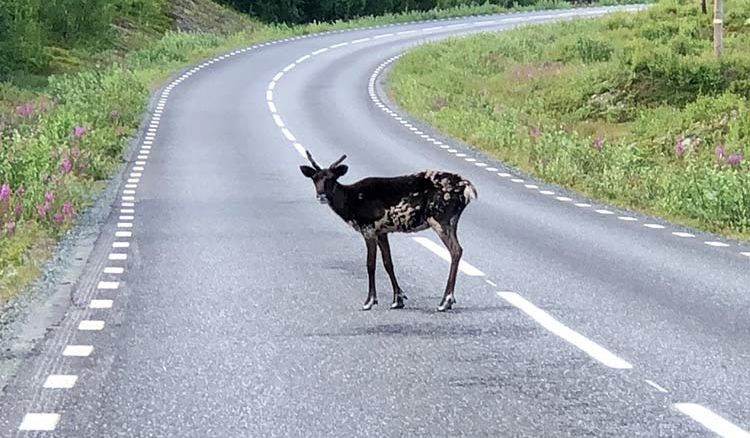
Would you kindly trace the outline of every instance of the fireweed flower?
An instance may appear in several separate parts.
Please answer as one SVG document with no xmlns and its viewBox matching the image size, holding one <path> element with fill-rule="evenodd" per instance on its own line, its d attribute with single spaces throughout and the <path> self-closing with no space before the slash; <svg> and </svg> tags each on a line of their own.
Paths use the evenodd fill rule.
<svg viewBox="0 0 750 438">
<path fill-rule="evenodd" d="M 9 198 L 11 194 L 11 190 L 9 184 L 6 183 L 1 186 L 0 187 L 0 201 L 4 201 L 8 199 Z"/>
<path fill-rule="evenodd" d="M 58 212 L 54 214 L 52 219 L 55 224 L 59 225 L 63 223 L 64 219 L 64 217 L 62 213 Z"/>
<path fill-rule="evenodd" d="M 27 117 L 33 114 L 34 110 L 33 104 L 30 102 L 26 102 L 16 108 L 16 111 L 19 116 Z"/>
<path fill-rule="evenodd" d="M 599 136 L 597 135 L 594 140 L 593 145 L 594 149 L 598 150 L 596 151 L 601 151 L 601 150 L 603 143 L 603 139 Z"/>
<path fill-rule="evenodd" d="M 65 202 L 62 207 L 62 211 L 63 215 L 68 216 L 72 216 L 74 212 L 73 206 L 71 202 Z"/>
<path fill-rule="evenodd" d="M 37 208 L 37 212 L 40 219 L 46 219 L 48 209 L 48 205 L 45 201 L 45 204 L 40 204 Z"/>
<path fill-rule="evenodd" d="M 12 221 L 11 221 L 7 223 L 6 222 L 5 227 L 6 233 L 9 235 L 14 233 L 16 227 L 16 223 Z"/>
<path fill-rule="evenodd" d="M 684 153 L 685 149 L 684 141 L 681 137 L 676 144 L 674 148 L 674 152 L 676 156 L 680 156 Z"/>
<path fill-rule="evenodd" d="M 714 151 L 716 155 L 719 160 L 724 160 L 724 150 L 723 145 L 719 144 L 721 145 L 716 146 L 715 151 Z"/>
<path fill-rule="evenodd" d="M 742 156 L 739 154 L 730 154 L 727 158 L 727 163 L 733 166 L 737 166 L 741 164 L 742 160 Z"/>
<path fill-rule="evenodd" d="M 72 163 L 68 158 L 64 158 L 66 159 L 63 159 L 60 165 L 60 172 L 64 174 L 68 173 L 71 171 L 72 167 Z"/>
<path fill-rule="evenodd" d="M 77 139 L 82 137 L 86 132 L 86 128 L 79 125 L 76 125 L 74 129 L 72 135 L 73 137 Z"/>
<path fill-rule="evenodd" d="M 49 191 L 45 193 L 44 197 L 45 199 L 45 203 L 50 203 L 54 201 L 54 192 L 50 191 Z"/>
</svg>

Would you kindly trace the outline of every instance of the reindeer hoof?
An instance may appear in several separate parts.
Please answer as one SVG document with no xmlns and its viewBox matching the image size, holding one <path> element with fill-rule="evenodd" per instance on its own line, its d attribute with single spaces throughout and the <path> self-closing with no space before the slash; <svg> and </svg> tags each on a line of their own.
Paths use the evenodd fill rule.
<svg viewBox="0 0 750 438">
<path fill-rule="evenodd" d="M 457 303 L 456 302 L 452 295 L 443 300 L 440 305 L 439 305 L 437 310 L 440 312 L 443 312 L 452 308 L 453 304 Z"/>
<path fill-rule="evenodd" d="M 378 304 L 377 298 L 373 300 L 370 300 L 366 301 L 362 308 L 363 311 L 369 311 L 374 306 L 372 305 Z"/>
<path fill-rule="evenodd" d="M 403 300 L 399 299 L 399 300 L 392 303 L 391 308 L 392 309 L 401 309 L 405 307 Z"/>
</svg>

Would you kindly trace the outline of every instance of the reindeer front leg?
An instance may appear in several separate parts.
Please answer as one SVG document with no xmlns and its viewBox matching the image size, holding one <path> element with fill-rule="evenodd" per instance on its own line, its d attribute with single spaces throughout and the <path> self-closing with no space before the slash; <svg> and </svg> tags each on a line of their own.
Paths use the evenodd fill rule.
<svg viewBox="0 0 750 438">
<path fill-rule="evenodd" d="M 377 238 L 373 236 L 374 237 L 365 237 L 365 241 L 367 248 L 367 268 L 369 285 L 368 296 L 366 301 L 363 306 L 363 310 L 370 310 L 372 306 L 378 303 L 376 294 L 375 277 L 377 250 Z"/>
<path fill-rule="evenodd" d="M 391 306 L 392 309 L 400 309 L 404 307 L 404 299 L 408 299 L 399 286 L 394 272 L 388 238 L 387 234 L 378 235 L 378 245 L 380 249 L 383 262 L 386 271 L 389 276 L 393 290 L 393 302 Z"/>
</svg>

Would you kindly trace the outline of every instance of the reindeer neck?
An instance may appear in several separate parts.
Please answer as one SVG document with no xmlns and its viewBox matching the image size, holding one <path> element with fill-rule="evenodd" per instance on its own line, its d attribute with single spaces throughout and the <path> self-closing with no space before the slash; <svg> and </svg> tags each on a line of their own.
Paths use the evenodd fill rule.
<svg viewBox="0 0 750 438">
<path fill-rule="evenodd" d="M 337 182 L 336 182 L 330 192 L 326 194 L 329 200 L 329 205 L 333 211 L 343 219 L 348 221 L 350 214 L 350 210 L 348 205 L 349 195 L 348 187 Z"/>
</svg>

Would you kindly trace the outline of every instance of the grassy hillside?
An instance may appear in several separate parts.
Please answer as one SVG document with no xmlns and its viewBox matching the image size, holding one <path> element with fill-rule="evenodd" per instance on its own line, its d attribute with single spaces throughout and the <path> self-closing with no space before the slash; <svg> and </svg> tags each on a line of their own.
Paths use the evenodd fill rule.
<svg viewBox="0 0 750 438">
<path fill-rule="evenodd" d="M 540 26 L 434 44 L 414 50 L 396 65 L 389 81 L 395 101 L 439 128 L 544 179 L 567 186 L 618 205 L 644 210 L 712 231 L 745 238 L 750 237 L 750 105 L 750 1 L 727 2 L 725 56 L 719 61 L 712 53 L 712 17 L 701 13 L 698 1 L 664 0 L 646 12 Z"/>
</svg>

